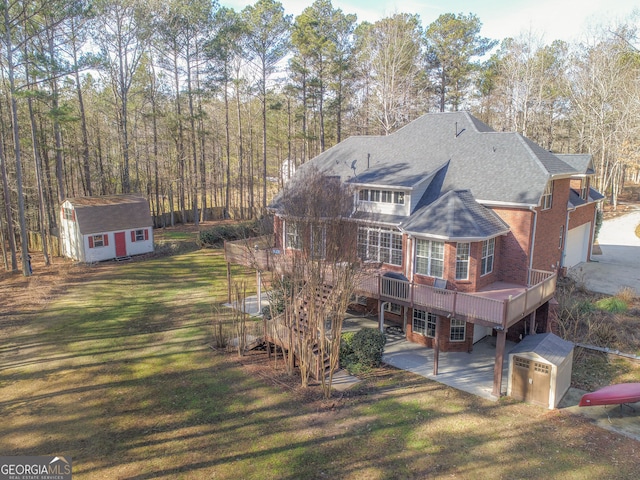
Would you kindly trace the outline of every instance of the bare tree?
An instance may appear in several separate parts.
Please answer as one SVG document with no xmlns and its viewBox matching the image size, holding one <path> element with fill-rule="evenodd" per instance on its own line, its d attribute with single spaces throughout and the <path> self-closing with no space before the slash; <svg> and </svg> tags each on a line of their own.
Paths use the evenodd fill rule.
<svg viewBox="0 0 640 480">
<path fill-rule="evenodd" d="M 299 363 L 302 385 L 307 386 L 310 375 L 316 376 L 321 380 L 326 397 L 330 397 L 333 373 L 338 366 L 340 338 L 344 316 L 355 288 L 363 271 L 357 255 L 357 224 L 350 219 L 353 209 L 353 192 L 336 177 L 325 175 L 309 166 L 305 166 L 302 174 L 295 177 L 295 182 L 290 183 L 275 201 L 278 215 L 284 220 L 287 254 L 282 256 L 276 270 L 286 274 L 288 281 L 286 289 L 283 293 L 283 323 L 295 357 Z"/>
<path fill-rule="evenodd" d="M 637 79 L 640 72 L 638 51 L 630 46 L 635 39 L 633 31 L 620 27 L 613 34 L 608 31 L 598 37 L 592 45 L 583 45 L 575 55 L 571 75 L 571 96 L 574 123 L 578 125 L 578 149 L 590 151 L 593 155 L 597 176 L 597 190 L 611 195 L 611 203 L 615 209 L 624 176 L 625 165 L 632 161 L 633 157 L 628 155 L 628 145 L 634 142 L 640 129 L 637 113 L 637 109 L 640 102 L 640 90 Z"/>
<path fill-rule="evenodd" d="M 377 121 L 388 135 L 394 129 L 410 120 L 409 116 L 415 105 L 419 84 L 421 69 L 420 65 L 422 33 L 418 17 L 406 14 L 396 14 L 391 17 L 383 19 L 372 25 L 366 24 L 359 29 L 359 58 L 369 66 L 370 88 L 372 92 L 372 103 Z"/>
</svg>

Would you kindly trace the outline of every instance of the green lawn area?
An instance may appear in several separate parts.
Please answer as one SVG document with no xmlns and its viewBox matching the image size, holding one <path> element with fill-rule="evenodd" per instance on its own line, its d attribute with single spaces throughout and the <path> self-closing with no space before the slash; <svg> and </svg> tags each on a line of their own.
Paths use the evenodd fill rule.
<svg viewBox="0 0 640 480">
<path fill-rule="evenodd" d="M 211 349 L 213 315 L 225 315 L 225 309 L 213 305 L 226 300 L 226 267 L 220 250 L 199 250 L 173 256 L 118 264 L 110 263 L 86 269 L 70 280 L 42 310 L 23 321 L 0 317 L 3 337 L 0 347 L 0 453 L 6 455 L 71 455 L 74 478 L 185 479 L 421 479 L 426 478 L 501 479 L 638 479 L 640 443 L 593 426 L 580 417 L 506 400 L 493 403 L 405 372 L 386 368 L 367 378 L 354 390 L 325 402 L 313 392 L 287 389 L 242 365 L 236 355 Z M 254 272 L 233 268 L 234 279 L 246 278 L 248 287 L 255 288 Z"/>
</svg>

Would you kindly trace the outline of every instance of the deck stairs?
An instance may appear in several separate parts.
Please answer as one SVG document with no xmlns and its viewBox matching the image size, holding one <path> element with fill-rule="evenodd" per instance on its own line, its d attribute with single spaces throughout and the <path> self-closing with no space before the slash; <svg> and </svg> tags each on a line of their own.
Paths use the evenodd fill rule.
<svg viewBox="0 0 640 480">
<path fill-rule="evenodd" d="M 311 338 L 309 334 L 309 316 L 313 309 L 323 310 L 330 294 L 332 287 L 328 285 L 323 285 L 317 288 L 314 295 L 304 297 L 299 299 L 296 309 L 297 322 L 295 326 L 291 327 L 287 327 L 282 324 L 277 324 L 283 317 L 277 317 L 271 320 L 267 320 L 267 325 L 265 329 L 265 340 L 282 348 L 288 349 L 289 345 L 289 330 L 292 335 L 297 336 L 303 335 L 307 338 Z M 328 375 L 330 368 L 330 358 L 328 354 L 321 355 L 321 350 L 319 342 L 315 341 L 312 346 L 312 363 L 314 366 L 311 370 L 311 376 L 318 380 Z M 298 343 L 295 337 L 293 341 L 294 354 L 298 362 L 299 360 Z M 316 334 L 319 338 L 320 330 Z M 271 333 L 277 331 L 277 334 Z"/>
</svg>

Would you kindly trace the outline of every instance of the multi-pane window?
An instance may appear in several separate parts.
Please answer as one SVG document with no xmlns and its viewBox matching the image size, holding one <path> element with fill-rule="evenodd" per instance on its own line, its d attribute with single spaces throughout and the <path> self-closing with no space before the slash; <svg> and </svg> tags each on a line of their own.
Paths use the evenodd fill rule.
<svg viewBox="0 0 640 480">
<path fill-rule="evenodd" d="M 404 205 L 404 192 L 385 190 L 363 189 L 359 191 L 358 199 L 362 201 L 373 202 L 389 203 L 393 203 L 401 205 Z"/>
<path fill-rule="evenodd" d="M 287 248 L 296 249 L 302 249 L 302 239 L 299 225 L 294 222 L 285 222 L 285 244 Z"/>
<path fill-rule="evenodd" d="M 444 256 L 444 242 L 418 239 L 416 243 L 416 273 L 417 273 L 438 278 L 443 278 Z"/>
<path fill-rule="evenodd" d="M 456 280 L 467 280 L 468 278 L 469 257 L 470 247 L 470 243 L 457 243 L 456 252 Z"/>
<path fill-rule="evenodd" d="M 104 235 L 100 234 L 98 235 L 93 235 L 92 238 L 92 245 L 89 245 L 94 248 L 101 247 L 105 246 Z"/>
<path fill-rule="evenodd" d="M 412 329 L 413 333 L 417 333 L 429 337 L 434 338 L 436 331 L 436 315 L 427 312 L 422 310 L 414 309 L 413 312 L 413 316 Z"/>
<path fill-rule="evenodd" d="M 384 228 L 360 226 L 358 230 L 358 253 L 360 258 L 367 261 L 380 262 L 395 265 L 402 265 L 402 233 Z"/>
<path fill-rule="evenodd" d="M 145 231 L 143 230 L 135 230 L 135 240 L 136 242 L 145 240 Z"/>
<path fill-rule="evenodd" d="M 450 341 L 465 341 L 466 326 L 466 322 L 463 320 L 452 318 L 450 322 Z"/>
<path fill-rule="evenodd" d="M 65 207 L 63 209 L 63 215 L 64 219 L 69 220 L 74 220 L 73 210 L 71 208 Z"/>
<path fill-rule="evenodd" d="M 384 308 L 385 311 L 395 314 L 401 314 L 401 305 L 394 303 L 390 302 L 386 302 Z"/>
<path fill-rule="evenodd" d="M 481 276 L 490 273 L 493 271 L 494 256 L 495 246 L 495 238 L 493 238 L 482 242 Z"/>
<path fill-rule="evenodd" d="M 542 196 L 541 202 L 542 206 L 542 210 L 550 209 L 552 206 L 553 186 L 553 182 L 549 181 Z"/>
</svg>

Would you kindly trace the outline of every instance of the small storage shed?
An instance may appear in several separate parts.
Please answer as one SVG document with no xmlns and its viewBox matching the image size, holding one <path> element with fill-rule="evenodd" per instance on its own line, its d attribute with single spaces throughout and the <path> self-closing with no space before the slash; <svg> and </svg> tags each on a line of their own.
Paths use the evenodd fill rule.
<svg viewBox="0 0 640 480">
<path fill-rule="evenodd" d="M 509 354 L 509 370 L 507 394 L 513 398 L 552 409 L 556 407 L 570 386 L 572 369 L 573 349 L 573 344 L 551 333 L 546 333 L 526 336 L 522 341 L 513 348 Z"/>
<path fill-rule="evenodd" d="M 153 237 L 153 225 L 148 202 L 144 197 L 137 195 L 113 195 L 109 196 L 81 197 L 66 199 L 61 206 L 60 239 L 62 255 L 78 261 L 87 263 L 127 257 L 152 252 L 154 248 Z"/>
</svg>

